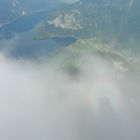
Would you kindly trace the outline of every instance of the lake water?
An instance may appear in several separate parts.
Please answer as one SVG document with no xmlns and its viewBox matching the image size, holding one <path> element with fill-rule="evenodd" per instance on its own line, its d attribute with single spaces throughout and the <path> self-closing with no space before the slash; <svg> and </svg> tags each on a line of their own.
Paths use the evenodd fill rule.
<svg viewBox="0 0 140 140">
<path fill-rule="evenodd" d="M 76 41 L 76 39 L 71 37 L 63 38 L 55 38 L 44 40 L 33 40 L 34 32 L 34 27 L 36 26 L 45 19 L 47 19 L 49 16 L 49 12 L 47 11 L 40 11 L 42 12 L 38 12 L 25 16 L 23 16 L 19 18 L 8 24 L 3 25 L 0 29 L 1 37 L 0 44 L 0 48 L 5 50 L 10 48 L 10 55 L 14 56 L 15 57 L 35 57 L 39 55 L 49 55 L 57 49 L 66 47 L 70 44 Z"/>
</svg>

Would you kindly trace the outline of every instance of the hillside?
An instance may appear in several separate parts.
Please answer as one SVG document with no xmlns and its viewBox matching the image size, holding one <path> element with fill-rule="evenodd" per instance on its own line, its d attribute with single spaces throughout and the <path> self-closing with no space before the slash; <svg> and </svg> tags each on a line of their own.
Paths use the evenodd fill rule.
<svg viewBox="0 0 140 140">
<path fill-rule="evenodd" d="M 94 0 L 80 0 L 82 1 L 69 5 L 62 5 L 57 9 L 52 14 L 49 19 L 45 20 L 36 30 L 37 30 L 37 32 L 35 36 L 36 39 L 46 39 L 48 38 L 57 36 L 58 37 L 71 36 L 77 38 L 89 38 L 96 37 L 103 41 L 109 42 L 117 46 L 130 47 L 133 45 L 136 47 L 139 42 L 140 30 L 140 17 L 139 13 L 140 5 L 140 1 L 138 0 L 106 0 L 102 1 Z"/>
</svg>

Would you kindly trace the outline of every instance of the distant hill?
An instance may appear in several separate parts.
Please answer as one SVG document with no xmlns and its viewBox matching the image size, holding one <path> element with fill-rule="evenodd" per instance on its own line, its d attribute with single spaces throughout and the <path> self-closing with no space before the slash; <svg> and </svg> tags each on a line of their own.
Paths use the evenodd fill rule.
<svg viewBox="0 0 140 140">
<path fill-rule="evenodd" d="M 140 13 L 139 15 L 140 9 L 140 1 L 138 0 L 82 0 L 78 2 L 70 5 L 62 5 L 56 10 L 55 10 L 51 16 L 51 18 L 46 20 L 38 27 L 37 32 L 36 38 L 39 39 L 45 39 L 56 36 L 70 36 L 78 38 L 88 38 L 95 37 L 99 38 L 104 41 L 118 42 L 123 44 L 128 43 L 128 41 L 133 44 L 137 44 L 138 39 L 139 41 L 140 31 Z"/>
<path fill-rule="evenodd" d="M 21 16 L 24 15 L 40 10 L 48 10 L 57 5 L 60 3 L 60 0 L 41 0 L 37 1 L 33 0 L 0 0 L 0 24 L 3 24 L 11 21 L 12 20 Z"/>
</svg>

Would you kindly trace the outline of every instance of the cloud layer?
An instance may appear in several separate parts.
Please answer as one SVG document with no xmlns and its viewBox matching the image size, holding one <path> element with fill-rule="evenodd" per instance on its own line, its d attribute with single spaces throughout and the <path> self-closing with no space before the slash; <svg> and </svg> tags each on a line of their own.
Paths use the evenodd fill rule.
<svg viewBox="0 0 140 140">
<path fill-rule="evenodd" d="M 134 89 L 132 94 L 127 75 L 123 78 L 118 80 L 117 73 L 120 73 L 107 61 L 102 59 L 98 56 L 94 56 L 84 55 L 85 62 L 80 67 L 80 72 L 78 76 L 74 77 L 70 75 L 63 69 L 61 69 L 60 63 L 53 61 L 46 61 L 46 59 L 41 59 L 41 61 L 33 60 L 23 60 L 25 59 L 18 60 L 7 57 L 2 53 L 0 55 L 0 127 L 0 139 L 7 140 L 47 140 L 45 139 L 54 140 L 89 140 L 93 139 L 98 140 L 119 140 L 126 140 L 139 139 L 140 137 L 138 131 L 140 127 L 139 112 L 139 96 L 136 90 Z M 138 88 L 138 84 L 134 86 Z"/>
</svg>

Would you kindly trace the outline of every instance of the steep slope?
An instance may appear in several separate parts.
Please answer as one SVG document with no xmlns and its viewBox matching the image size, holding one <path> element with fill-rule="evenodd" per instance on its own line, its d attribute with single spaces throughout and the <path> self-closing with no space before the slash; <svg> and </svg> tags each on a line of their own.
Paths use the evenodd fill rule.
<svg viewBox="0 0 140 140">
<path fill-rule="evenodd" d="M 15 18 L 19 18 L 17 17 L 28 14 L 36 11 L 43 10 L 48 10 L 56 6 L 60 3 L 60 0 L 38 0 L 40 1 L 28 0 L 1 0 L 0 3 L 0 24 L 3 24 L 15 19 Z"/>
</svg>

